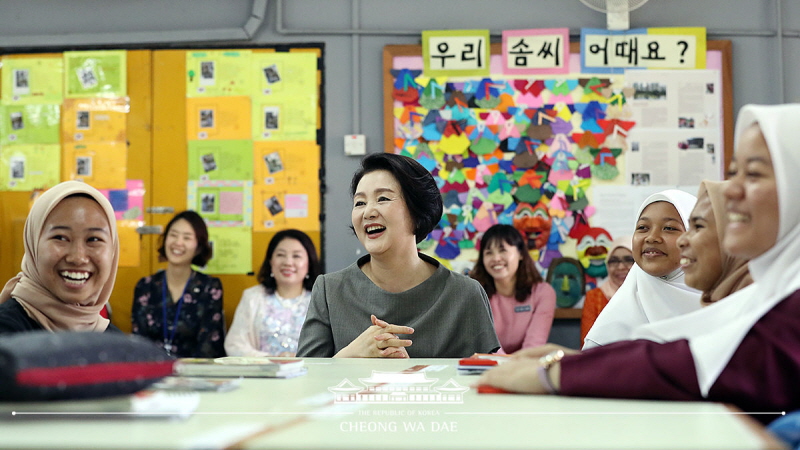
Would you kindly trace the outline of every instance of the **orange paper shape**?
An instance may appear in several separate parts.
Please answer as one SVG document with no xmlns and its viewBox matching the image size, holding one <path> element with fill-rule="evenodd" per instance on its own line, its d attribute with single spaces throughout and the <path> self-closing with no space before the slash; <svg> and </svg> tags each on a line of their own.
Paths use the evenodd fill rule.
<svg viewBox="0 0 800 450">
<path fill-rule="evenodd" d="M 186 98 L 187 123 L 187 140 L 215 139 L 242 140 L 251 139 L 251 106 L 249 97 L 238 96 L 230 97 Z"/>
<path fill-rule="evenodd" d="M 75 99 L 65 99 L 62 108 L 62 143 L 69 143 L 126 142 L 126 124 L 129 107 L 127 98 L 95 98 Z"/>
</svg>

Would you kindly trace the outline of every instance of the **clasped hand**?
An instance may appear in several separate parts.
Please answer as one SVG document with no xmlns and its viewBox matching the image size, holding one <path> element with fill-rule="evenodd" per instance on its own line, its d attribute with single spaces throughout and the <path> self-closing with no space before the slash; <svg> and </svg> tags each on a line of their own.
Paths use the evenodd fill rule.
<svg viewBox="0 0 800 450">
<path fill-rule="evenodd" d="M 335 355 L 335 357 L 379 357 L 402 358 L 410 358 L 405 347 L 411 346 L 412 341 L 407 339 L 401 339 L 396 335 L 401 334 L 410 334 L 414 333 L 414 329 L 410 327 L 390 324 L 378 318 L 374 315 L 371 315 L 371 319 L 372 325 L 368 328 L 348 345 Z"/>
</svg>

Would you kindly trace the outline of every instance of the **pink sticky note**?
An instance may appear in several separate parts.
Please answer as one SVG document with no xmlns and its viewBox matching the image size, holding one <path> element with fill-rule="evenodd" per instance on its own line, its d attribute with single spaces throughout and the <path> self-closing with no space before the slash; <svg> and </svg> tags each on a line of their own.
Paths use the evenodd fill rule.
<svg viewBox="0 0 800 450">
<path fill-rule="evenodd" d="M 243 214 L 243 196 L 241 192 L 229 191 L 224 191 L 220 193 L 220 200 L 219 204 L 220 208 L 220 214 Z"/>
</svg>

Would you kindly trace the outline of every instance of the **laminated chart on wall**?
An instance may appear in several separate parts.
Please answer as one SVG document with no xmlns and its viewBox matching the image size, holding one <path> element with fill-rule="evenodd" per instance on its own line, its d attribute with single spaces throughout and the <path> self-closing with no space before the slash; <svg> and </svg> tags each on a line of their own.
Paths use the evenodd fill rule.
<svg viewBox="0 0 800 450">
<path fill-rule="evenodd" d="M 318 100 L 312 95 L 300 95 L 295 97 L 286 96 L 276 97 L 261 97 L 253 99 L 252 112 L 252 127 L 254 140 L 307 140 L 312 141 L 316 140 L 317 118 L 317 110 Z"/>
<path fill-rule="evenodd" d="M 0 105 L 0 145 L 27 144 L 58 144 L 60 140 L 60 105 L 54 104 L 14 104 L 10 105 Z"/>
<path fill-rule="evenodd" d="M 144 198 L 145 190 L 143 180 L 127 180 L 125 189 L 103 189 L 99 191 L 109 200 L 114 210 L 120 242 L 120 252 L 119 267 L 134 267 L 139 265 L 140 259 L 140 241 L 137 229 L 144 225 Z"/>
<path fill-rule="evenodd" d="M 252 112 L 252 131 L 254 140 L 287 141 L 316 140 L 316 132 L 318 124 L 318 93 L 317 56 L 311 53 L 257 53 L 253 55 L 253 72 L 257 88 L 253 95 Z"/>
<path fill-rule="evenodd" d="M 576 239 L 586 234 L 595 208 L 589 203 L 592 183 L 623 184 L 617 160 L 627 149 L 626 135 L 634 125 L 626 98 L 624 79 L 620 76 L 569 75 L 556 77 L 456 79 L 423 77 L 420 70 L 393 69 L 394 131 L 395 151 L 416 159 L 432 173 L 444 197 L 444 215 L 438 226 L 420 246 L 426 251 L 444 260 L 462 261 L 464 268 L 470 268 L 476 257 L 474 250 L 482 233 L 496 223 L 511 224 L 521 231 L 534 258 L 545 269 L 556 258 L 574 254 Z"/>
<path fill-rule="evenodd" d="M 296 96 L 311 93 L 318 92 L 317 56 L 313 53 L 307 52 L 270 52 L 268 53 L 254 53 L 252 57 L 252 64 L 255 80 L 255 84 L 257 91 L 254 95 L 277 96 Z"/>
<path fill-rule="evenodd" d="M 64 143 L 62 147 L 62 178 L 66 180 L 75 180 L 85 182 L 98 189 L 126 189 L 126 174 L 127 146 L 125 142 L 87 142 L 85 143 Z"/>
<path fill-rule="evenodd" d="M 255 185 L 273 185 L 281 188 L 317 184 L 319 180 L 320 158 L 320 147 L 313 142 L 262 142 L 254 142 L 253 149 L 253 161 Z"/>
<path fill-rule="evenodd" d="M 320 230 L 320 221 L 317 213 L 320 209 L 320 195 L 313 184 L 304 185 L 298 185 L 293 188 L 280 188 L 276 186 L 265 186 L 261 185 L 254 187 L 254 199 L 255 205 L 254 218 L 256 231 L 273 231 L 288 228 L 294 228 L 308 232 Z"/>
<path fill-rule="evenodd" d="M 213 255 L 206 267 L 200 270 L 204 272 L 216 274 L 245 274 L 252 273 L 252 260 L 249 256 L 252 252 L 252 229 L 248 227 L 211 227 L 209 231 L 209 242 L 212 248 Z"/>
<path fill-rule="evenodd" d="M 253 176 L 253 142 L 248 140 L 210 140 L 206 141 L 188 141 L 188 179 L 205 181 L 210 180 L 251 180 Z"/>
<path fill-rule="evenodd" d="M 4 146 L 0 148 L 0 190 L 21 191 L 30 191 L 36 189 L 47 189 L 61 182 L 60 165 L 61 147 L 57 144 L 24 144 L 20 145 Z"/>
<path fill-rule="evenodd" d="M 107 97 L 123 97 L 127 95 L 127 53 L 123 50 L 111 50 L 107 51 L 86 51 L 64 52 L 64 96 L 68 98 Z"/>
<path fill-rule="evenodd" d="M 211 50 L 209 51 L 186 51 L 186 57 L 187 97 L 247 96 L 253 91 L 251 63 L 252 50 Z"/>
<path fill-rule="evenodd" d="M 14 104 L 61 104 L 64 96 L 64 58 L 60 56 L 33 58 L 16 58 L 8 56 L 4 56 L 1 61 L 2 65 L 2 90 L 0 95 L 3 104 L 9 105 Z"/>
<path fill-rule="evenodd" d="M 63 143 L 78 142 L 126 142 L 126 136 L 127 114 L 130 110 L 128 98 L 83 98 L 81 99 L 65 99 L 62 108 L 62 139 Z"/>
<path fill-rule="evenodd" d="M 254 230 L 259 231 L 272 231 L 285 228 L 294 228 L 306 231 L 318 231 L 320 227 L 318 213 L 320 209 L 319 180 L 320 158 L 320 148 L 314 142 L 256 142 L 254 146 L 254 163 L 256 183 L 254 187 Z"/>
<path fill-rule="evenodd" d="M 312 215 L 317 222 L 311 229 L 319 229 L 319 179 L 320 151 L 316 143 L 319 120 L 319 76 L 317 68 L 318 53 L 312 52 L 276 52 L 259 50 L 199 50 L 186 52 L 186 128 L 188 172 L 187 206 L 199 212 L 208 225 L 210 235 L 215 242 L 215 255 L 205 270 L 214 273 L 248 273 L 252 271 L 250 259 L 240 257 L 251 252 L 253 231 L 276 231 L 264 227 L 262 215 L 270 212 L 256 196 L 261 195 L 263 186 L 295 189 L 288 195 L 289 217 L 305 219 Z M 287 196 L 282 193 L 272 206 L 274 212 L 277 203 L 286 204 Z M 298 182 L 312 173 L 311 182 Z M 255 216 L 259 217 L 260 223 L 254 225 Z M 309 213 L 309 203 L 316 209 Z M 269 143 L 281 144 L 270 148 Z"/>
<path fill-rule="evenodd" d="M 239 140 L 251 138 L 250 123 L 250 112 L 251 104 L 250 97 L 240 96 L 230 97 L 203 97 L 187 98 L 186 103 L 187 119 L 186 117 L 187 140 Z"/>
<path fill-rule="evenodd" d="M 189 180 L 187 191 L 187 208 L 198 212 L 206 221 L 209 227 L 251 227 L 253 218 L 253 184 L 251 180 L 241 181 L 195 181 Z"/>
</svg>

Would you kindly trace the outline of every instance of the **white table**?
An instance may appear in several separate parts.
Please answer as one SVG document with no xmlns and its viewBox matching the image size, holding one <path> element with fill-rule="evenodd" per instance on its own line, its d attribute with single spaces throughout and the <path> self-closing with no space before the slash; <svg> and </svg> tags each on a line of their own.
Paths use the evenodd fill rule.
<svg viewBox="0 0 800 450">
<path fill-rule="evenodd" d="M 477 377 L 457 375 L 455 359 L 390 360 L 364 359 L 308 359 L 308 375 L 290 379 L 244 379 L 240 388 L 230 392 L 202 393 L 200 406 L 189 419 L 179 421 L 148 418 L 126 418 L 99 416 L 90 419 L 50 418 L 0 420 L 0 448 L 117 449 L 250 448 L 277 449 L 339 448 L 354 449 L 454 449 L 593 449 L 748 449 L 781 448 L 754 420 L 724 405 L 711 403 L 636 401 L 502 394 L 477 394 L 472 385 Z M 419 365 L 429 367 L 418 370 L 406 370 Z"/>
</svg>

